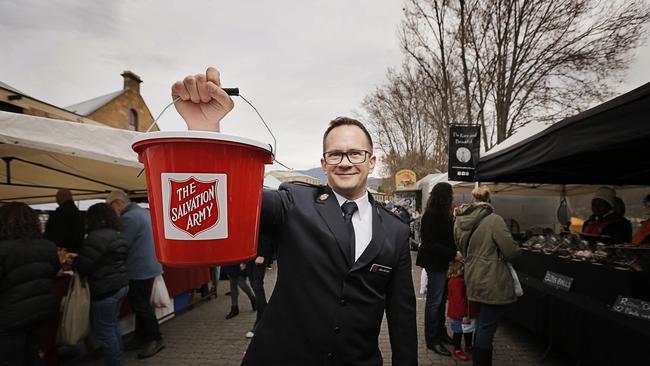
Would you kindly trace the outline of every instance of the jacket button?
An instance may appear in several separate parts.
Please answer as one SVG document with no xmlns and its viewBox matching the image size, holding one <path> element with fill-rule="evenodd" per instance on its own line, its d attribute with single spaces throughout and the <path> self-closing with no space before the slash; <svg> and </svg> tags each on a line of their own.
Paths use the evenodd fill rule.
<svg viewBox="0 0 650 366">
<path fill-rule="evenodd" d="M 341 306 L 345 306 L 346 304 L 346 303 L 345 299 L 340 299 L 339 301 L 339 305 Z"/>
<path fill-rule="evenodd" d="M 341 332 L 341 328 L 339 326 L 335 326 L 334 328 L 334 332 L 338 334 L 339 333 Z"/>
</svg>

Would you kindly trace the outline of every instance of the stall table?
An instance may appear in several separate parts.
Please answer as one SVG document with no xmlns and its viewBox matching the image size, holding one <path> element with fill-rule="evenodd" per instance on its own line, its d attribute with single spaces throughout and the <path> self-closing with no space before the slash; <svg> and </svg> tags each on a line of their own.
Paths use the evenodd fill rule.
<svg viewBox="0 0 650 366">
<path fill-rule="evenodd" d="M 605 266 L 595 266 L 591 264 L 573 261 L 539 253 L 524 251 L 515 264 L 525 294 L 506 312 L 506 317 L 547 340 L 550 346 L 563 349 L 578 360 L 589 365 L 611 365 L 618 364 L 641 365 L 650 365 L 650 321 L 625 315 L 611 310 L 611 306 L 619 295 L 634 297 L 646 301 L 650 300 L 650 279 L 648 273 L 621 271 Z M 573 277 L 574 281 L 569 292 L 544 284 L 543 279 L 547 270 Z"/>
</svg>

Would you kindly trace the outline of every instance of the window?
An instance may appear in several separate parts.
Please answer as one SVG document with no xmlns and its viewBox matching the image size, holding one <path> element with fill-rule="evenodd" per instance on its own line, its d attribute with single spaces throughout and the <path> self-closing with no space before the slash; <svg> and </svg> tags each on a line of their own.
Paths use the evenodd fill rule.
<svg viewBox="0 0 650 366">
<path fill-rule="evenodd" d="M 137 113 L 134 109 L 130 109 L 129 118 L 129 128 L 130 130 L 137 131 L 138 129 L 138 118 Z"/>
</svg>

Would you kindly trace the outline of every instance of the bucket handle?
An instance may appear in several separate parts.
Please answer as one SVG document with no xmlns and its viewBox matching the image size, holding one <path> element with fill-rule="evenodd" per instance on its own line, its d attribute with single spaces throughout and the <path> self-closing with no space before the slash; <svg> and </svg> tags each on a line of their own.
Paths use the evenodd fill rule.
<svg viewBox="0 0 650 366">
<path fill-rule="evenodd" d="M 285 165 L 279 162 L 275 159 L 277 145 L 277 140 L 275 136 L 263 118 L 254 105 L 249 102 L 244 96 L 239 93 L 239 88 L 222 88 L 226 93 L 231 96 L 237 96 L 244 100 L 257 114 L 271 136 L 274 141 L 271 154 L 273 156 L 273 160 L 284 166 Z M 154 120 L 145 132 L 146 133 L 150 132 L 154 125 L 157 125 L 157 122 L 159 119 L 167 109 L 181 99 L 180 95 L 172 100 L 172 102 L 167 105 Z"/>
</svg>

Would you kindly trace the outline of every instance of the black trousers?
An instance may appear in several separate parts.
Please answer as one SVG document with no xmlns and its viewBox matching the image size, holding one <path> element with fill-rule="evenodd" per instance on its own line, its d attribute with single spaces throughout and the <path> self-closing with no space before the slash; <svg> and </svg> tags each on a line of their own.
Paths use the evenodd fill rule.
<svg viewBox="0 0 650 366">
<path fill-rule="evenodd" d="M 9 331 L 0 330 L 0 366 L 32 366 L 43 365 L 38 356 L 38 331 L 30 329 L 21 329 Z"/>
<path fill-rule="evenodd" d="M 145 342 L 163 339 L 159 330 L 159 325 L 153 308 L 150 302 L 152 279 L 147 279 L 143 280 L 130 280 L 128 296 L 129 303 L 135 315 L 135 338 Z"/>
<path fill-rule="evenodd" d="M 257 304 L 257 311 L 255 324 L 253 330 L 255 329 L 261 318 L 267 305 L 267 302 L 264 287 L 264 280 L 266 269 L 266 262 L 259 265 L 254 263 L 250 267 L 250 274 L 251 284 L 256 300 Z"/>
</svg>

